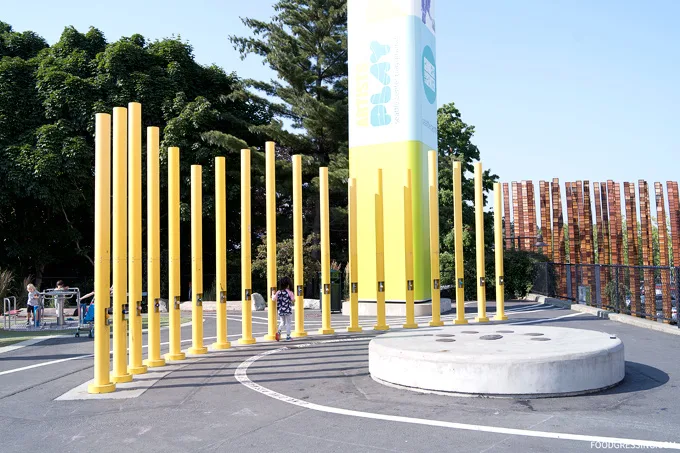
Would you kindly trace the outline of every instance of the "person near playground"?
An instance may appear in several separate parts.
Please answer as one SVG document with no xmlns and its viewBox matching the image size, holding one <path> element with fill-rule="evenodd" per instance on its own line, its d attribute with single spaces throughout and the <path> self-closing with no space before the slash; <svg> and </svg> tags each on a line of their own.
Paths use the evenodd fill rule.
<svg viewBox="0 0 680 453">
<path fill-rule="evenodd" d="M 92 292 L 91 292 L 80 297 L 81 304 L 81 307 L 85 305 L 86 304 L 81 301 L 90 297 L 94 296 L 95 293 L 93 290 Z M 90 303 L 87 307 L 84 307 L 84 317 L 87 313 L 88 307 L 95 304 L 95 298 L 93 297 L 92 301 Z M 110 289 L 110 297 L 114 296 L 113 295 L 113 286 L 111 286 Z M 77 316 L 77 308 L 76 311 L 73 316 Z"/>
<path fill-rule="evenodd" d="M 279 318 L 278 329 L 276 336 L 276 341 L 280 340 L 282 327 L 286 329 L 286 340 L 291 341 L 292 306 L 294 295 L 291 289 L 293 285 L 289 277 L 284 277 L 279 280 L 278 292 L 271 299 L 276 302 L 277 310 Z"/>
<path fill-rule="evenodd" d="M 27 325 L 30 325 L 31 321 L 31 314 L 34 314 L 35 319 L 39 319 L 40 297 L 39 293 L 33 284 L 28 284 L 26 288 L 28 293 L 27 308 Z M 36 311 L 35 307 L 39 307 Z"/>
</svg>

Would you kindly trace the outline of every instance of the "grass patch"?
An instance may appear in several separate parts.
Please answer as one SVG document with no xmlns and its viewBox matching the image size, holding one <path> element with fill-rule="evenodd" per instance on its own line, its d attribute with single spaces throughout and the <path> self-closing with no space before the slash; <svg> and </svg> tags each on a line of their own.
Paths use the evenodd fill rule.
<svg viewBox="0 0 680 453">
<path fill-rule="evenodd" d="M 56 330 L 52 331 L 48 330 L 32 331 L 17 331 L 0 329 L 0 347 L 7 346 L 31 339 L 41 337 L 55 335 L 71 335 L 75 334 L 75 329 L 61 330 Z"/>
</svg>

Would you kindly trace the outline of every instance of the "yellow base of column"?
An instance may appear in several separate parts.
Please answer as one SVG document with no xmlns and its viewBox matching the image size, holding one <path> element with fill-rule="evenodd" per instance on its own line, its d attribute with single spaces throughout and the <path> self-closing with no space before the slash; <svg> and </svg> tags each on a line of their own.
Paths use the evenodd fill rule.
<svg viewBox="0 0 680 453">
<path fill-rule="evenodd" d="M 165 366 L 166 363 L 164 359 L 160 358 L 158 359 L 148 359 L 144 360 L 144 364 L 148 367 L 151 368 L 156 367 L 160 367 Z"/>
<path fill-rule="evenodd" d="M 489 318 L 487 317 L 477 317 L 473 320 L 478 323 L 482 323 L 489 322 Z"/>
<path fill-rule="evenodd" d="M 110 378 L 113 384 L 114 383 L 123 383 L 130 382 L 134 379 L 133 378 L 131 374 L 125 374 L 121 375 L 111 375 Z"/>
<path fill-rule="evenodd" d="M 347 327 L 346 330 L 349 333 L 359 333 L 363 331 L 362 327 Z"/>
<path fill-rule="evenodd" d="M 402 328 L 407 329 L 413 329 L 418 328 L 418 324 L 417 323 L 409 324 L 406 323 L 402 325 Z"/>
<path fill-rule="evenodd" d="M 300 338 L 305 337 L 309 334 L 305 331 L 294 331 L 291 336 L 295 338 Z"/>
<path fill-rule="evenodd" d="M 373 330 L 384 331 L 386 331 L 390 329 L 389 325 L 376 325 L 378 324 L 374 325 Z"/>
<path fill-rule="evenodd" d="M 276 341 L 276 336 L 274 335 L 268 335 L 268 334 L 264 336 L 264 340 L 269 341 Z"/>
<path fill-rule="evenodd" d="M 241 338 L 237 340 L 239 344 L 248 345 L 257 343 L 255 342 L 257 341 L 253 338 Z"/>
<path fill-rule="evenodd" d="M 203 346 L 201 347 L 192 347 L 187 350 L 187 353 L 190 354 L 195 355 L 199 355 L 206 354 L 208 351 L 207 347 Z"/>
<path fill-rule="evenodd" d="M 97 394 L 110 393 L 116 390 L 116 386 L 114 383 L 110 383 L 106 384 L 88 384 L 88 393 L 93 394 Z"/>
<path fill-rule="evenodd" d="M 332 329 L 326 329 L 320 328 L 318 331 L 319 334 L 325 335 L 334 334 L 335 332 L 335 330 L 331 328 Z"/>
<path fill-rule="evenodd" d="M 430 323 L 429 321 L 429 326 L 432 327 L 440 327 L 444 325 L 444 322 L 440 321 L 436 322 L 432 321 Z"/>
<path fill-rule="evenodd" d="M 141 366 L 132 367 L 128 367 L 128 373 L 135 375 L 143 374 L 147 373 L 148 369 L 146 365 L 139 365 Z"/>
<path fill-rule="evenodd" d="M 460 319 L 455 319 L 454 321 L 454 325 L 463 325 L 468 324 L 468 320 L 466 319 L 458 320 Z"/>
<path fill-rule="evenodd" d="M 215 350 L 223 350 L 231 348 L 231 343 L 227 341 L 227 342 L 222 343 L 220 342 L 216 342 L 212 344 L 212 349 Z"/>
<path fill-rule="evenodd" d="M 183 353 L 172 354 L 167 352 L 164 356 L 164 357 L 166 361 L 178 361 L 186 359 L 186 355 Z"/>
<path fill-rule="evenodd" d="M 494 322 L 495 321 L 505 321 L 509 319 L 507 316 L 501 316 L 497 315 L 493 317 Z"/>
</svg>

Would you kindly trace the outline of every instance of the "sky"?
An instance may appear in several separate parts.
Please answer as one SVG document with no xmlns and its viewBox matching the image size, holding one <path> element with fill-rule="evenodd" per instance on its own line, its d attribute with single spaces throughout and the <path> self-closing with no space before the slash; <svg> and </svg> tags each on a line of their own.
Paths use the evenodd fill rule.
<svg viewBox="0 0 680 453">
<path fill-rule="evenodd" d="M 484 168 L 489 168 L 504 181 L 549 179 L 604 181 L 654 181 L 679 180 L 680 129 L 676 112 L 680 99 L 680 2 L 671 0 L 441 0 L 436 4 L 438 105 L 455 101 L 465 122 L 475 127 L 474 143 L 479 147 Z M 249 30 L 241 24 L 240 16 L 265 20 L 272 16 L 274 0 L 143 0 L 121 0 L 105 3 L 81 0 L 1 0 L 0 18 L 18 31 L 31 30 L 41 35 L 51 44 L 57 41 L 65 26 L 71 25 L 84 32 L 92 25 L 103 31 L 110 42 L 137 32 L 152 40 L 177 35 L 193 45 L 197 61 L 205 65 L 214 63 L 245 78 L 270 79 L 274 74 L 253 56 L 242 61 L 227 39 L 231 34 L 246 36 Z"/>
</svg>

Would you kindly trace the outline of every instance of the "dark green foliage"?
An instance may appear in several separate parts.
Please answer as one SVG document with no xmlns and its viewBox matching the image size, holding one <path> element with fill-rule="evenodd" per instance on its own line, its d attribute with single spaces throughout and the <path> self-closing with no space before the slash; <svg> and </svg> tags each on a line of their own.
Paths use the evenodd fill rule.
<svg viewBox="0 0 680 453">
<path fill-rule="evenodd" d="M 523 298 L 529 293 L 533 286 L 534 279 L 537 271 L 545 271 L 543 266 L 536 266 L 537 263 L 549 262 L 549 260 L 545 255 L 534 252 L 515 250 L 506 250 L 504 253 L 504 274 L 505 297 L 509 299 L 519 299 Z M 552 283 L 552 287 L 554 287 L 556 277 L 552 267 L 548 265 L 548 281 Z"/>
</svg>

